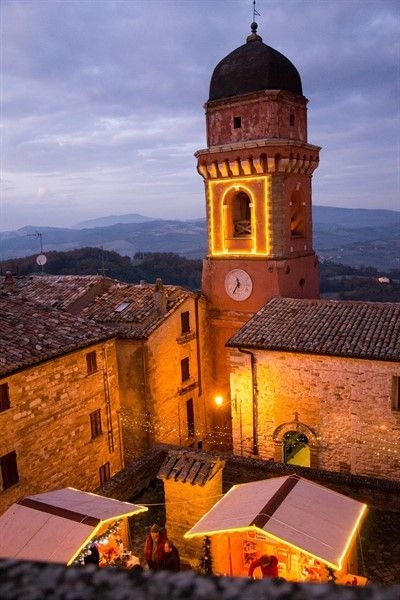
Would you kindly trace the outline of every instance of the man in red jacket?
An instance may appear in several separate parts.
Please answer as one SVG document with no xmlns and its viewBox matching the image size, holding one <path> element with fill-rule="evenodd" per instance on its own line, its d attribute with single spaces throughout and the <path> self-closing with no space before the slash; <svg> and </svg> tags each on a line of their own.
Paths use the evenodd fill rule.
<svg viewBox="0 0 400 600">
<path fill-rule="evenodd" d="M 160 528 L 157 524 L 153 524 L 145 541 L 144 554 L 149 569 L 156 570 L 163 568 L 165 551 L 164 547 L 167 536 L 165 528 Z"/>
<path fill-rule="evenodd" d="M 278 577 L 278 560 L 276 556 L 272 555 L 267 555 L 265 554 L 252 561 L 249 567 L 248 576 L 253 577 L 254 570 L 258 567 L 260 567 L 262 574 L 263 578 L 269 577 L 274 578 Z"/>
</svg>

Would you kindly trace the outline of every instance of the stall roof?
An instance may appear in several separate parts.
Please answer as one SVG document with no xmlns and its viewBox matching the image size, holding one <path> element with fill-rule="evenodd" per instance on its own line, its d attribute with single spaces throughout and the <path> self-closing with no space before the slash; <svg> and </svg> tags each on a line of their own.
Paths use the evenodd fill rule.
<svg viewBox="0 0 400 600">
<path fill-rule="evenodd" d="M 263 533 L 267 536 L 307 553 L 336 569 L 340 569 L 344 557 L 366 509 L 366 505 L 296 475 L 275 478 L 233 486 L 226 495 L 188 531 L 184 537 L 208 536 L 229 532 L 255 530 Z"/>
<path fill-rule="evenodd" d="M 146 511 L 147 507 L 133 504 L 70 488 L 65 488 L 58 490 L 24 497 L 10 507 L 0 518 L 0 558 L 13 558 L 17 559 L 70 564 L 88 542 L 106 523 Z"/>
</svg>

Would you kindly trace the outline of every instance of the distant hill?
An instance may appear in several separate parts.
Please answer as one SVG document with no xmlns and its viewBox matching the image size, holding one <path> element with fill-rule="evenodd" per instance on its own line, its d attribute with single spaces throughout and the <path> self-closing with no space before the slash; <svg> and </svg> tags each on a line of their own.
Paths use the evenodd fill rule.
<svg viewBox="0 0 400 600">
<path fill-rule="evenodd" d="M 40 244 L 36 233 L 41 232 L 44 252 L 52 250 L 60 252 L 87 247 L 101 247 L 105 250 L 115 251 L 124 256 L 132 257 L 138 252 L 172 252 L 188 258 L 202 258 L 207 252 L 207 236 L 205 219 L 189 220 L 185 221 L 153 219 L 137 214 L 128 214 L 90 220 L 79 224 L 74 228 L 60 228 L 27 226 L 16 231 L 0 232 L 0 260 L 23 257 L 40 252 Z M 362 209 L 346 209 L 330 207 L 316 206 L 313 209 L 313 225 L 314 247 L 321 260 L 328 260 L 352 266 L 372 266 L 385 272 L 400 269 L 400 211 Z"/>
<path fill-rule="evenodd" d="M 98 218 L 85 221 L 79 223 L 72 227 L 74 229 L 83 229 L 101 227 L 105 227 L 114 225 L 118 224 L 135 223 L 142 223 L 157 220 L 156 218 L 148 217 L 135 213 L 133 214 L 119 215 Z"/>
</svg>

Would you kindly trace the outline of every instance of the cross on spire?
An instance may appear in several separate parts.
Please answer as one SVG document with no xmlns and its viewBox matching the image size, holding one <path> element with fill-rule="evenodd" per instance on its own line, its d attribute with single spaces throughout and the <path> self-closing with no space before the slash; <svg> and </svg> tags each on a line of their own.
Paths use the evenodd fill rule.
<svg viewBox="0 0 400 600">
<path fill-rule="evenodd" d="M 260 16 L 260 14 L 256 9 L 256 0 L 253 0 L 253 22 L 255 21 L 255 17 L 258 16 Z"/>
</svg>

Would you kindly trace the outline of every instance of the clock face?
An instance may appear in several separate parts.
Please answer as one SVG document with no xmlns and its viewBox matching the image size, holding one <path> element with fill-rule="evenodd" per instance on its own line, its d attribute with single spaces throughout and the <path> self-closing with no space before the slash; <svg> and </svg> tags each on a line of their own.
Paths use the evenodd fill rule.
<svg viewBox="0 0 400 600">
<path fill-rule="evenodd" d="M 247 272 L 241 269 L 234 269 L 227 274 L 225 278 L 225 288 L 228 295 L 233 299 L 238 301 L 242 301 L 247 299 L 250 295 L 252 291 L 253 284 L 250 276 Z"/>
</svg>

